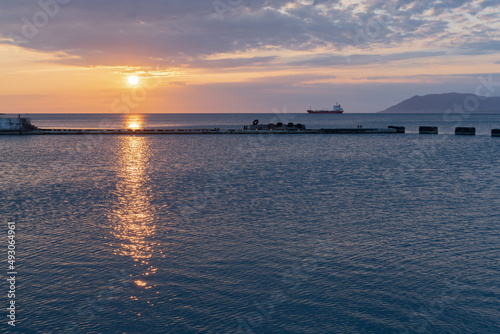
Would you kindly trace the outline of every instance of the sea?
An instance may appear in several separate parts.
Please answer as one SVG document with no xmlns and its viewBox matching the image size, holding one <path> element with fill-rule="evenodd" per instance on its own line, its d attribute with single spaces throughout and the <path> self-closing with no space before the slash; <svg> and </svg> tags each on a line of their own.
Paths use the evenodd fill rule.
<svg viewBox="0 0 500 334">
<path fill-rule="evenodd" d="M 175 128 L 240 129 L 256 120 L 262 123 L 303 123 L 308 129 L 405 126 L 406 134 L 288 135 L 175 135 L 0 136 L 0 168 L 3 271 L 1 333 L 211 333 L 372 333 L 377 334 L 440 333 L 500 333 L 500 138 L 491 136 L 491 129 L 500 128 L 500 114 L 445 113 L 425 115 L 371 114 L 310 115 L 279 112 L 271 114 L 28 114 L 35 126 L 48 129 Z M 476 136 L 455 136 L 455 127 L 476 127 Z M 418 126 L 438 126 L 439 135 L 418 135 Z M 9 230 L 16 232 L 9 240 Z"/>
</svg>

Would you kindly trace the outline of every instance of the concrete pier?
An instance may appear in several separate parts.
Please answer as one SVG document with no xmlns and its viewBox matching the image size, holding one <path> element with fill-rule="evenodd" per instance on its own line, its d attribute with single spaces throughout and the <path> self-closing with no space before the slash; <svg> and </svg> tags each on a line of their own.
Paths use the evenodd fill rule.
<svg viewBox="0 0 500 334">
<path fill-rule="evenodd" d="M 277 134 L 281 135 L 294 134 L 396 134 L 405 133 L 405 127 L 399 126 L 389 126 L 386 128 L 363 128 L 361 125 L 356 128 L 333 128 L 307 129 L 305 125 L 298 123 L 279 123 L 260 124 L 258 120 L 254 120 L 253 124 L 239 129 L 221 129 L 217 128 L 207 129 L 44 129 L 38 128 L 32 125 L 29 118 L 10 118 L 0 117 L 0 135 L 183 135 L 216 134 L 220 135 L 229 134 L 254 135 L 265 134 Z M 476 128 L 472 127 L 456 127 L 455 132 L 456 135 L 467 135 L 472 136 L 476 134 Z M 438 127 L 434 126 L 419 126 L 419 134 L 438 134 Z M 500 129 L 492 129 L 491 136 L 496 137 L 500 137 Z"/>
<path fill-rule="evenodd" d="M 333 134 L 370 134 L 393 133 L 402 133 L 399 130 L 393 127 L 388 127 L 387 129 L 373 128 L 347 128 L 341 129 L 343 128 L 335 129 L 326 129 L 312 130 L 318 132 L 316 133 Z"/>
<path fill-rule="evenodd" d="M 105 135 L 187 135 L 210 134 L 240 134 L 244 135 L 273 134 L 372 134 L 395 133 L 404 133 L 405 127 L 400 127 L 390 126 L 386 129 L 374 128 L 363 128 L 358 125 L 358 128 L 326 129 L 307 129 L 305 125 L 299 123 L 295 124 L 291 122 L 286 124 L 279 122 L 276 124 L 260 124 L 258 120 L 254 120 L 252 125 L 243 127 L 242 129 L 228 129 L 222 130 L 218 128 L 208 129 L 41 129 L 31 125 L 30 119 L 17 118 L 19 119 L 4 119 L 5 121 L 0 123 L 0 135 Z"/>
<path fill-rule="evenodd" d="M 37 128 L 31 124 L 30 118 L 24 118 L 19 115 L 17 118 L 0 117 L 0 133 L 11 134 L 18 134 L 35 130 Z"/>
<path fill-rule="evenodd" d="M 472 136 L 476 134 L 476 129 L 473 127 L 457 127 L 455 130 L 455 135 L 472 135 Z"/>
<path fill-rule="evenodd" d="M 423 126 L 419 127 L 419 134 L 438 134 L 438 127 L 430 126 Z"/>
<path fill-rule="evenodd" d="M 241 129 L 234 129 L 222 130 L 217 128 L 211 129 L 41 129 L 25 134 L 36 135 L 128 135 L 132 134 L 139 135 L 180 135 L 217 134 L 221 135 L 226 134 L 256 135 L 269 134 L 283 135 L 318 134 L 387 134 L 400 133 L 398 129 L 392 128 L 353 128 L 325 129 L 310 129 L 286 127 L 281 129 L 257 129 L 251 130 L 247 128 Z"/>
<path fill-rule="evenodd" d="M 405 133 L 405 127 L 399 126 L 390 126 L 387 128 L 391 129 L 395 129 L 396 131 L 396 133 Z"/>
</svg>

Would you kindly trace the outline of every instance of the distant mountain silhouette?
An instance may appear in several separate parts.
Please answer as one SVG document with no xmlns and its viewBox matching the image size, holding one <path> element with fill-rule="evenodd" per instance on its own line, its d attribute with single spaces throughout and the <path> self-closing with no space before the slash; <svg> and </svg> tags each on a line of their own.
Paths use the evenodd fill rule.
<svg viewBox="0 0 500 334">
<path fill-rule="evenodd" d="M 432 94 L 421 96 L 415 96 L 379 112 L 380 113 L 442 113 L 449 110 L 453 110 L 456 106 L 467 112 L 476 113 L 500 113 L 500 97 L 483 97 L 472 94 L 450 93 L 445 93 L 443 94 Z"/>
</svg>

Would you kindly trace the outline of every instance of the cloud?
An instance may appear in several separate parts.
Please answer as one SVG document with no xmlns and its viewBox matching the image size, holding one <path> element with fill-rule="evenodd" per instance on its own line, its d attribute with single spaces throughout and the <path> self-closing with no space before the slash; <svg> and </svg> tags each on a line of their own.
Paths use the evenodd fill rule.
<svg viewBox="0 0 500 334">
<path fill-rule="evenodd" d="M 375 63 L 380 64 L 388 63 L 394 61 L 418 58 L 426 58 L 446 55 L 446 52 L 442 51 L 419 51 L 417 52 L 411 52 L 397 53 L 386 55 L 376 54 L 354 55 L 339 56 L 335 55 L 318 55 L 314 57 L 309 57 L 308 59 L 291 62 L 287 64 L 295 67 L 300 66 L 312 67 L 311 66 L 321 67 L 336 66 L 340 65 L 347 66 L 355 66 L 371 64 Z"/>
<path fill-rule="evenodd" d="M 142 1 L 130 0 L 41 0 L 41 2 L 24 0 L 4 0 L 0 17 L 0 43 L 17 43 L 26 48 L 47 52 L 65 52 L 69 57 L 57 61 L 85 66 L 114 65 L 131 65 L 193 66 L 225 68 L 260 66 L 271 61 L 277 62 L 278 55 L 245 58 L 228 56 L 224 59 L 209 61 L 209 56 L 223 53 L 234 54 L 254 51 L 277 50 L 284 51 L 329 50 L 340 53 L 346 48 L 365 50 L 380 48 L 392 48 L 417 41 L 424 47 L 445 46 L 452 52 L 466 47 L 479 53 L 490 51 L 500 38 L 498 17 L 490 12 L 495 1 L 485 0 L 423 1 L 403 0 L 395 1 L 367 0 L 358 2 L 286 0 L 248 0 L 234 1 L 220 0 L 226 6 L 217 11 L 212 0 L 146 0 Z M 341 63 L 342 55 L 321 60 L 314 57 L 302 63 Z"/>
</svg>

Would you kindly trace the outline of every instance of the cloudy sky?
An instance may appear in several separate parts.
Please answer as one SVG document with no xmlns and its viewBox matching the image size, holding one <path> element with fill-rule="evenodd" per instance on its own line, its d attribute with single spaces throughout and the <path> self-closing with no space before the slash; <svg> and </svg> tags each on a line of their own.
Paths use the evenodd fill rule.
<svg viewBox="0 0 500 334">
<path fill-rule="evenodd" d="M 377 112 L 414 95 L 451 92 L 475 93 L 500 96 L 500 6 L 496 0 L 352 0 L 68 0 L 2 0 L 0 6 L 0 84 L 1 113 L 68 112 L 271 112 L 275 109 L 301 113 L 310 106 L 318 108 L 329 107 L 339 101 L 348 112 Z M 139 85 L 131 86 L 127 80 L 132 74 L 140 78 Z"/>
</svg>

